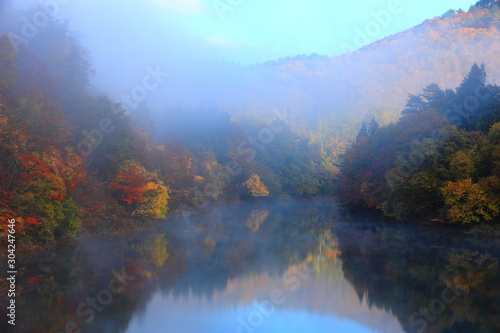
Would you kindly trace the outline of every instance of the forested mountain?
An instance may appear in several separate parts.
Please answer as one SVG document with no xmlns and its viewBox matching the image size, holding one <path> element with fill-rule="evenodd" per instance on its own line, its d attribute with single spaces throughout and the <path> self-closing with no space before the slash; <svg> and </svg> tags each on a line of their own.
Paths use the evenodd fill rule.
<svg viewBox="0 0 500 333">
<path fill-rule="evenodd" d="M 417 219 L 463 223 L 497 220 L 500 213 L 500 149 L 500 89 L 498 85 L 486 84 L 485 66 L 474 64 L 469 73 L 455 90 L 443 90 L 436 84 L 429 85 L 419 95 L 411 95 L 401 118 L 397 123 L 369 131 L 360 132 L 357 141 L 347 152 L 337 186 L 344 203 L 351 206 L 378 208 L 388 215 L 405 221 Z"/>
<path fill-rule="evenodd" d="M 363 122 L 375 116 L 380 124 L 385 125 L 398 120 L 408 94 L 416 94 L 424 87 L 434 82 L 444 89 L 456 87 L 475 62 L 484 64 L 488 70 L 489 80 L 493 83 L 500 83 L 500 63 L 497 58 L 500 53 L 500 11 L 497 1 L 479 1 L 466 12 L 451 10 L 439 17 L 432 18 L 410 29 L 388 37 L 351 52 L 332 57 L 316 55 L 295 56 L 243 67 L 232 64 L 215 64 L 210 72 L 216 79 L 209 82 L 202 78 L 195 78 L 182 86 L 182 72 L 172 74 L 171 80 L 176 83 L 176 88 L 165 87 L 164 97 L 154 105 L 162 105 L 166 99 L 172 107 L 183 106 L 196 108 L 199 102 L 192 92 L 199 91 L 201 102 L 227 112 L 233 117 L 246 121 L 250 118 L 258 119 L 264 123 L 269 122 L 273 117 L 273 108 L 288 108 L 298 116 L 288 125 L 294 132 L 321 146 L 323 154 L 329 156 L 329 163 L 339 164 L 345 146 L 354 140 Z M 169 132 L 162 124 L 162 112 L 154 112 L 152 116 L 156 120 L 158 132 Z M 353 39 L 362 37 L 354 34 Z"/>
<path fill-rule="evenodd" d="M 347 156 L 340 179 L 346 201 L 384 208 L 390 215 L 404 218 L 411 214 L 429 216 L 419 208 L 400 207 L 406 194 L 387 190 L 395 198 L 379 197 L 389 185 L 384 183 L 383 173 L 393 167 L 399 153 L 409 150 L 413 130 L 422 130 L 424 138 L 432 128 L 445 126 L 439 118 L 445 107 L 470 93 L 467 79 L 454 91 L 447 89 L 456 85 L 474 62 L 485 63 L 491 83 L 499 79 L 500 71 L 498 57 L 500 46 L 498 2 L 482 1 L 467 13 L 451 11 L 409 30 L 339 57 L 299 56 L 251 66 L 220 65 L 222 79 L 213 88 L 212 100 L 198 100 L 193 95 L 189 106 L 169 94 L 163 96 L 163 113 L 153 112 L 144 102 L 133 111 L 105 96 L 91 92 L 92 62 L 86 50 L 66 23 L 51 19 L 28 40 L 23 42 L 11 34 L 13 22 L 0 22 L 0 199 L 0 219 L 16 219 L 20 235 L 33 242 L 49 242 L 73 235 L 79 230 L 97 231 L 164 217 L 169 209 L 177 209 L 187 214 L 206 211 L 212 203 L 227 200 L 259 200 L 266 197 L 276 199 L 331 195 L 343 153 L 356 136 L 363 119 L 378 119 L 364 126 L 359 139 Z M 496 132 L 498 128 L 495 110 L 498 86 L 490 85 L 487 109 L 478 119 L 468 119 L 466 124 L 441 143 L 460 144 L 434 161 L 436 168 L 456 163 L 460 175 L 439 175 L 440 181 L 432 185 L 433 195 L 441 200 L 428 204 L 448 207 L 447 218 L 457 219 L 452 210 L 463 197 L 456 198 L 455 191 L 481 196 L 481 212 L 472 204 L 470 220 L 494 217 L 498 212 L 491 202 L 495 200 Z M 398 118 L 407 95 L 433 82 L 422 95 L 412 95 L 403 119 L 397 124 L 378 130 L 378 122 L 384 125 Z M 388 156 L 374 171 L 360 151 Z M 476 65 L 470 75 L 482 74 L 484 69 Z M 34 9 L 16 15 L 33 17 Z M 382 141 L 387 151 L 378 151 Z M 392 146 L 385 141 L 396 139 Z M 375 138 L 366 142 L 366 135 Z M 444 185 L 448 192 L 441 192 Z"/>
<path fill-rule="evenodd" d="M 300 111 L 301 120 L 307 120 L 306 124 L 318 126 L 318 120 L 327 121 L 330 128 L 334 128 L 333 122 L 349 120 L 360 122 L 367 114 L 376 114 L 383 125 L 399 118 L 400 109 L 404 106 L 408 93 L 417 93 L 422 87 L 435 82 L 445 89 L 457 86 L 474 62 L 484 63 L 488 70 L 490 82 L 500 82 L 500 63 L 497 58 L 500 51 L 500 12 L 497 1 L 481 1 L 467 12 L 451 10 L 440 17 L 430 19 L 408 30 L 383 39 L 354 51 L 331 57 L 313 55 L 291 57 L 248 67 L 245 74 L 251 78 L 246 80 L 242 74 L 242 81 L 249 85 L 242 92 L 242 96 L 234 97 L 240 104 L 236 103 L 230 112 L 235 112 L 241 107 L 244 114 L 255 113 L 259 110 L 266 112 L 270 105 L 290 105 Z M 349 137 L 354 138 L 355 134 L 351 129 Z M 264 96 L 256 100 L 254 96 Z"/>
<path fill-rule="evenodd" d="M 48 243 L 73 235 L 82 229 L 93 232 L 109 229 L 128 227 L 165 216 L 168 210 L 174 208 L 189 214 L 205 211 L 218 200 L 248 200 L 261 197 L 279 198 L 290 197 L 309 197 L 328 190 L 332 178 L 323 167 L 310 164 L 315 154 L 308 141 L 291 132 L 281 120 L 262 133 L 260 124 L 243 128 L 226 113 L 215 108 L 199 108 L 197 112 L 177 107 L 167 114 L 163 124 L 172 125 L 169 136 L 159 136 L 154 144 L 149 138 L 154 130 L 147 118 L 148 107 L 143 103 L 138 110 L 130 110 L 104 95 L 91 93 L 92 65 L 86 50 L 65 24 L 51 19 L 28 43 L 21 43 L 5 29 L 0 42 L 0 219 L 16 221 L 18 235 L 27 241 Z M 32 16 L 36 10 L 18 14 Z M 251 133 L 252 128 L 259 130 L 255 134 Z M 7 223 L 2 228 L 6 233 Z"/>
</svg>

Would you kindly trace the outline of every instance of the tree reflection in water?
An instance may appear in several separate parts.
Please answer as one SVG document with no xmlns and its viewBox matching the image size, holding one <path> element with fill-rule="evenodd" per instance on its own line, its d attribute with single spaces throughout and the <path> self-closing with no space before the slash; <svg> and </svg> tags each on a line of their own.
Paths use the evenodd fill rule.
<svg viewBox="0 0 500 333">
<path fill-rule="evenodd" d="M 219 309 L 228 313 L 244 307 L 250 308 L 255 300 L 269 300 L 274 289 L 281 289 L 287 301 L 276 307 L 276 321 L 290 311 L 343 318 L 380 331 L 397 332 L 403 329 L 408 332 L 495 332 L 500 330 L 498 245 L 495 241 L 468 239 L 447 230 L 373 223 L 372 219 L 351 218 L 340 215 L 332 202 L 312 201 L 296 203 L 234 205 L 215 207 L 211 214 L 194 218 L 188 225 L 181 218 L 168 220 L 153 231 L 82 239 L 75 246 L 63 248 L 51 253 L 37 253 L 21 258 L 24 270 L 19 276 L 19 285 L 22 295 L 17 297 L 19 315 L 15 332 L 64 332 L 67 324 L 72 322 L 85 332 L 125 332 L 137 316 L 148 316 L 158 294 L 182 310 L 196 312 L 198 307 L 212 311 Z M 133 278 L 121 292 L 112 295 L 112 300 L 98 311 L 92 320 L 78 312 L 79 305 L 99 295 L 108 287 L 114 272 L 124 270 Z M 2 318 L 2 332 L 7 326 L 6 319 Z M 185 332 L 181 326 L 170 331 Z M 166 317 L 171 309 L 163 309 Z"/>
</svg>

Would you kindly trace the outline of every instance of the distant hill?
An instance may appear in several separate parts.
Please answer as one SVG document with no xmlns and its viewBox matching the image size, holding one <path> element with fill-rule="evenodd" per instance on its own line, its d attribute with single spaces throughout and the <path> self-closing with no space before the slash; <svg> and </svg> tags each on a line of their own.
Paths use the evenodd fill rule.
<svg viewBox="0 0 500 333">
<path fill-rule="evenodd" d="M 410 94 L 417 94 L 427 85 L 435 83 L 445 90 L 458 86 L 473 64 L 484 64 L 488 74 L 487 83 L 500 83 L 500 6 L 498 1 L 483 0 L 470 8 L 468 12 L 452 10 L 405 31 L 380 40 L 355 51 L 332 57 L 323 56 L 315 54 L 294 56 L 244 67 L 228 63 L 218 63 L 190 78 L 181 71 L 173 71 L 170 80 L 177 85 L 165 87 L 159 101 L 153 101 L 154 106 L 164 108 L 164 115 L 152 114 L 159 140 L 164 141 L 168 135 L 174 132 L 166 119 L 175 119 L 176 111 L 188 107 L 199 113 L 199 119 L 205 117 L 207 108 L 200 104 L 210 105 L 213 109 L 226 112 L 244 128 L 255 132 L 267 126 L 274 117 L 276 108 L 297 115 L 288 123 L 291 130 L 317 147 L 324 163 L 332 170 L 337 170 L 346 148 L 356 138 L 362 123 L 375 117 L 380 125 L 386 125 L 399 119 Z"/>
<path fill-rule="evenodd" d="M 484 63 L 489 75 L 489 83 L 500 83 L 500 31 L 500 14 L 499 1 L 479 1 L 467 12 L 451 10 L 439 17 L 432 18 L 408 30 L 385 38 L 353 52 L 333 57 L 327 57 L 315 55 L 291 57 L 243 68 L 232 66 L 218 68 L 220 80 L 209 88 L 214 104 L 237 117 L 256 116 L 264 120 L 270 120 L 269 112 L 274 107 L 290 106 L 299 116 L 294 124 L 296 130 L 300 129 L 314 140 L 318 140 L 321 127 L 322 134 L 348 140 L 354 139 L 362 121 L 368 114 L 374 114 L 382 125 L 398 119 L 409 93 L 417 93 L 426 85 L 436 83 L 445 89 L 457 86 L 475 62 Z"/>
</svg>

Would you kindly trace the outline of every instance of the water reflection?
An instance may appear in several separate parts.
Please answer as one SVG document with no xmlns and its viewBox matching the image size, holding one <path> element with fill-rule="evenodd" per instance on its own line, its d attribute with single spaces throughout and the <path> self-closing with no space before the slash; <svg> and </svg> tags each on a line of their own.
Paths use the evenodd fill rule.
<svg viewBox="0 0 500 333">
<path fill-rule="evenodd" d="M 499 309 L 500 292 L 496 286 L 500 277 L 498 263 L 498 243 L 464 238 L 448 230 L 442 231 L 374 224 L 370 221 L 341 216 L 331 202 L 300 202 L 302 203 L 256 204 L 216 207 L 209 216 L 168 221 L 154 231 L 116 236 L 95 237 L 83 240 L 73 247 L 60 249 L 54 253 L 40 253 L 22 258 L 25 271 L 20 274 L 19 286 L 24 294 L 18 297 L 18 318 L 15 332 L 116 332 L 301 332 L 496 332 L 500 330 Z M 9 330 L 3 317 L 1 332 Z"/>
<path fill-rule="evenodd" d="M 464 238 L 451 230 L 440 231 L 426 228 L 380 227 L 365 225 L 354 230 L 345 227 L 336 229 L 341 245 L 344 276 L 356 289 L 361 299 L 367 299 L 372 306 L 383 308 L 393 312 L 407 332 L 500 332 L 499 304 L 500 292 L 498 285 L 500 274 L 498 265 L 499 253 L 498 241 L 484 239 Z"/>
</svg>

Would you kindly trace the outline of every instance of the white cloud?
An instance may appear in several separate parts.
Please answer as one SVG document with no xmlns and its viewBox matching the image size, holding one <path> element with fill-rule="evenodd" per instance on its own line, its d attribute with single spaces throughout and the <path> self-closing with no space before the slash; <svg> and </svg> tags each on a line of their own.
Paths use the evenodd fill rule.
<svg viewBox="0 0 500 333">
<path fill-rule="evenodd" d="M 203 0 L 152 0 L 153 4 L 169 11 L 180 13 L 187 15 L 201 15 L 207 13 L 208 9 Z"/>
</svg>

